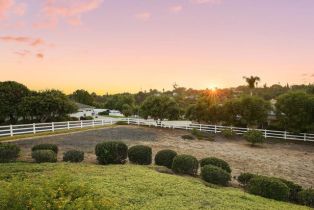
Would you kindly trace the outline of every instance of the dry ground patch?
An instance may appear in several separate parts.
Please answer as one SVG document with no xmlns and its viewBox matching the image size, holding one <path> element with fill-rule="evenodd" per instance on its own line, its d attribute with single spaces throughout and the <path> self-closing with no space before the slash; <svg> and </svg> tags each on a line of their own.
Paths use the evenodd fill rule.
<svg viewBox="0 0 314 210">
<path fill-rule="evenodd" d="M 214 156 L 225 160 L 230 163 L 233 170 L 232 175 L 237 176 L 243 171 L 256 173 L 264 175 L 282 177 L 300 184 L 305 187 L 314 187 L 314 145 L 305 145 L 285 142 L 279 143 L 268 143 L 260 147 L 251 147 L 242 138 L 226 139 L 220 136 L 215 136 L 215 141 L 189 140 L 183 140 L 181 136 L 188 133 L 187 131 L 131 126 L 118 126 L 101 129 L 61 135 L 19 140 L 13 142 L 21 146 L 22 150 L 21 160 L 31 161 L 31 147 L 36 144 L 45 143 L 50 143 L 57 144 L 60 150 L 58 159 L 62 161 L 62 156 L 63 152 L 71 149 L 78 149 L 84 151 L 86 154 L 85 162 L 96 163 L 96 158 L 94 154 L 94 148 L 97 143 L 109 140 L 119 140 L 123 141 L 129 145 L 142 144 L 148 145 L 152 147 L 154 153 L 162 149 L 172 149 L 180 153 L 184 153 L 193 155 L 200 159 L 209 156 Z"/>
</svg>

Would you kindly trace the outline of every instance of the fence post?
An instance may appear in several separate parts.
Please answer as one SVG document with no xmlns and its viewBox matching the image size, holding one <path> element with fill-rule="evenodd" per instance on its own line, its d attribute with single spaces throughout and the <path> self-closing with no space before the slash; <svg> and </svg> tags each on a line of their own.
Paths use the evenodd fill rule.
<svg viewBox="0 0 314 210">
<path fill-rule="evenodd" d="M 81 123 L 80 121 L 81 124 L 80 127 L 83 128 L 83 121 L 81 119 Z"/>
<path fill-rule="evenodd" d="M 138 127 L 140 124 L 139 118 L 138 117 Z"/>
<path fill-rule="evenodd" d="M 304 141 L 306 141 L 307 136 L 305 132 L 304 135 Z"/>
<path fill-rule="evenodd" d="M 52 128 L 52 132 L 56 131 L 55 130 L 54 127 L 54 123 L 53 121 L 51 126 Z"/>
<path fill-rule="evenodd" d="M 33 133 L 36 134 L 36 126 L 34 122 L 33 125 Z"/>
<path fill-rule="evenodd" d="M 268 130 L 264 129 L 264 137 L 267 138 L 267 131 Z"/>
<path fill-rule="evenodd" d="M 215 125 L 214 128 L 214 132 L 217 133 L 217 125 Z"/>
<path fill-rule="evenodd" d="M 112 126 L 113 124 L 113 120 L 111 118 L 110 122 Z"/>
<path fill-rule="evenodd" d="M 15 135 L 13 133 L 13 127 L 14 126 L 10 125 L 10 136 L 11 136 Z"/>
<path fill-rule="evenodd" d="M 93 120 L 92 123 L 92 127 L 95 127 L 95 120 Z"/>
<path fill-rule="evenodd" d="M 128 126 L 130 124 L 130 120 L 131 119 L 127 118 Z"/>
<path fill-rule="evenodd" d="M 202 124 L 200 124 L 200 131 L 202 131 Z"/>
<path fill-rule="evenodd" d="M 68 120 L 67 124 L 67 128 L 69 131 L 70 127 L 70 122 Z"/>
<path fill-rule="evenodd" d="M 104 119 L 102 119 L 102 125 L 104 125 Z"/>
<path fill-rule="evenodd" d="M 284 138 L 286 141 L 287 137 L 287 131 L 285 131 L 284 134 Z"/>
</svg>

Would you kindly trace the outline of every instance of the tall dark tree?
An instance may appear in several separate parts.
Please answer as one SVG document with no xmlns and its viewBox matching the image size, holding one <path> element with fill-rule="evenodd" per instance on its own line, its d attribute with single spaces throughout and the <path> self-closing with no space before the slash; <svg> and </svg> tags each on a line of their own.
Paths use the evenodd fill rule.
<svg viewBox="0 0 314 210">
<path fill-rule="evenodd" d="M 253 94 L 253 89 L 257 86 L 259 81 L 260 81 L 260 78 L 257 76 L 252 76 L 248 77 L 243 77 L 247 83 L 249 88 L 250 88 L 251 92 L 251 97 Z"/>
<path fill-rule="evenodd" d="M 85 104 L 88 105 L 94 105 L 94 100 L 93 95 L 91 95 L 88 91 L 81 89 L 79 90 L 77 90 L 70 95 L 70 98 L 79 103 Z M 95 98 L 95 95 L 94 96 Z"/>
</svg>

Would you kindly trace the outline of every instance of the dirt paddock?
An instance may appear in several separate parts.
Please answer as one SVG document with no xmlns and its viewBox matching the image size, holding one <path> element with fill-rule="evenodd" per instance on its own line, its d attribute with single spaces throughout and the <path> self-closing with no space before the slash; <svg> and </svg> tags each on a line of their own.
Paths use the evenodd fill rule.
<svg viewBox="0 0 314 210">
<path fill-rule="evenodd" d="M 119 140 L 123 141 L 130 146 L 137 144 L 142 144 L 152 146 L 154 154 L 161 149 L 172 149 L 176 151 L 180 154 L 188 154 L 193 155 L 200 159 L 209 156 L 214 156 L 226 160 L 232 167 L 232 175 L 236 176 L 245 171 L 265 175 L 280 177 L 295 181 L 305 187 L 314 187 L 314 145 L 306 145 L 283 142 L 281 143 L 268 143 L 260 147 L 250 147 L 247 142 L 240 138 L 232 139 L 226 139 L 219 136 L 215 136 L 215 141 L 189 140 L 184 140 L 180 137 L 188 132 L 186 131 L 166 129 L 130 126 L 117 126 L 100 129 L 61 135 L 20 140 L 13 142 L 21 146 L 22 152 L 20 159 L 23 160 L 31 161 L 31 147 L 36 144 L 45 143 L 49 143 L 58 144 L 60 151 L 57 158 L 62 161 L 62 156 L 65 151 L 72 149 L 77 149 L 85 152 L 85 162 L 90 162 L 95 163 L 96 159 L 94 152 L 95 145 L 100 142 L 110 140 Z"/>
</svg>

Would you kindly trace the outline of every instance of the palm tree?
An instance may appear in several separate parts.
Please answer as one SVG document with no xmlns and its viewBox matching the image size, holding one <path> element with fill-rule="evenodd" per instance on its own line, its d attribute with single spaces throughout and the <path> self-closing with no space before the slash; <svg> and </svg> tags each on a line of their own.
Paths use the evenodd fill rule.
<svg viewBox="0 0 314 210">
<path fill-rule="evenodd" d="M 243 77 L 243 79 L 245 79 L 248 85 L 248 86 L 251 90 L 251 97 L 253 94 L 253 89 L 257 86 L 259 81 L 260 81 L 260 78 L 257 76 L 251 76 L 249 77 Z"/>
</svg>

